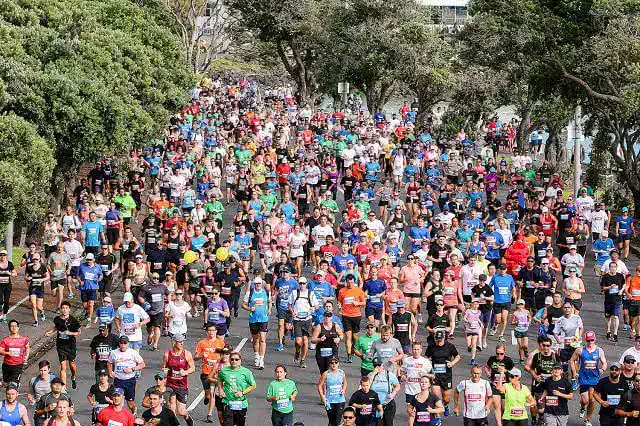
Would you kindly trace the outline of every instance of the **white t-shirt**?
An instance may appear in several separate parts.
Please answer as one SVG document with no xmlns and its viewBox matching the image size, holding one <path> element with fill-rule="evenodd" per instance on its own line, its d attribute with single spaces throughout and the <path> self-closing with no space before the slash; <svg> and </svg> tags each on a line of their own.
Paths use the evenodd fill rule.
<svg viewBox="0 0 640 426">
<path fill-rule="evenodd" d="M 634 357 L 636 361 L 636 364 L 640 359 L 640 351 L 638 350 L 634 347 L 631 347 L 626 350 L 625 350 L 621 356 L 619 362 L 622 364 L 624 362 L 624 358 L 628 355 L 630 355 Z"/>
<path fill-rule="evenodd" d="M 297 234 L 292 234 L 290 242 L 290 257 L 294 258 L 295 257 L 300 257 L 304 255 L 304 245 L 307 240 L 306 235 L 301 232 Z"/>
<path fill-rule="evenodd" d="M 171 320 L 169 326 L 169 332 L 172 334 L 187 334 L 187 314 L 191 309 L 188 303 L 184 302 L 179 306 L 172 301 L 168 305 L 166 309 L 166 313 L 171 315 Z"/>
<path fill-rule="evenodd" d="M 420 390 L 420 378 L 424 375 L 433 373 L 433 368 L 430 360 L 421 356 L 417 358 L 412 357 L 406 357 L 403 361 L 402 370 L 405 372 L 407 379 L 404 385 L 405 387 L 405 393 L 408 395 L 416 395 Z"/>
<path fill-rule="evenodd" d="M 605 224 L 608 219 L 608 214 L 604 209 L 599 211 L 594 211 L 590 213 L 591 219 L 591 232 L 601 234 L 605 227 Z"/>
<path fill-rule="evenodd" d="M 140 305 L 134 304 L 129 308 L 123 304 L 117 309 L 116 317 L 119 318 L 121 326 L 121 335 L 126 335 L 129 339 L 130 342 L 135 342 L 142 341 L 142 330 L 138 323 L 149 318 L 149 316 Z"/>
<path fill-rule="evenodd" d="M 464 406 L 463 416 L 466 418 L 475 419 L 481 419 L 486 418 L 488 414 L 486 410 L 486 396 L 492 396 L 491 386 L 487 380 L 481 379 L 477 384 L 470 380 L 464 380 L 459 383 L 456 389 L 463 394 Z"/>
<path fill-rule="evenodd" d="M 314 250 L 318 251 L 321 246 L 326 244 L 326 237 L 330 235 L 335 237 L 333 229 L 330 225 L 323 226 L 319 224 L 314 227 L 312 231 L 312 235 L 317 239 L 314 245 Z"/>
<path fill-rule="evenodd" d="M 123 369 L 129 368 L 133 369 L 139 364 L 143 362 L 143 359 L 136 350 L 129 348 L 127 350 L 123 351 L 116 349 L 110 352 L 108 360 L 112 365 L 115 377 L 121 380 L 127 380 L 135 377 L 135 371 L 126 374 Z"/>
<path fill-rule="evenodd" d="M 80 266 L 81 262 L 82 255 L 84 250 L 82 245 L 79 241 L 75 240 L 69 240 L 64 243 L 64 250 L 67 255 L 71 258 L 71 266 Z"/>
</svg>

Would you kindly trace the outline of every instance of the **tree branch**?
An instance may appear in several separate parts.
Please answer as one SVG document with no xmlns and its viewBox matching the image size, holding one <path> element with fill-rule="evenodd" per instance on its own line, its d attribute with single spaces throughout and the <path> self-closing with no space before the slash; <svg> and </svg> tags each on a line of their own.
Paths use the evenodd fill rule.
<svg viewBox="0 0 640 426">
<path fill-rule="evenodd" d="M 623 99 L 618 96 L 600 93 L 592 89 L 588 83 L 580 78 L 571 74 L 562 65 L 560 66 L 563 76 L 568 79 L 572 81 L 585 89 L 590 97 L 601 100 L 606 101 L 614 102 L 619 104 L 623 104 Z"/>
</svg>

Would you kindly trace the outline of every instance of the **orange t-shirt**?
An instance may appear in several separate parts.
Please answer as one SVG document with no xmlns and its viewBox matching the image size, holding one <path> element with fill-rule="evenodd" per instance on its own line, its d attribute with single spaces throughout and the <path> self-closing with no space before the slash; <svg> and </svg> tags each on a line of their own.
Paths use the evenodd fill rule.
<svg viewBox="0 0 640 426">
<path fill-rule="evenodd" d="M 397 310 L 396 304 L 398 300 L 404 300 L 404 294 L 402 290 L 398 288 L 394 290 L 390 289 L 386 290 L 384 296 L 385 305 L 385 309 L 386 313 L 391 314 L 396 312 Z"/>
<path fill-rule="evenodd" d="M 359 302 L 364 304 L 366 300 L 366 296 L 362 289 L 358 287 L 349 288 L 345 287 L 340 290 L 338 297 L 338 300 L 342 307 L 342 312 L 344 316 L 351 317 L 361 317 L 361 305 L 356 305 L 352 302 Z"/>
<path fill-rule="evenodd" d="M 224 340 L 217 338 L 213 341 L 208 338 L 199 341 L 196 347 L 196 353 L 203 355 L 201 370 L 203 374 L 209 374 L 213 369 L 215 365 L 221 357 L 221 353 L 218 351 L 225 347 Z"/>
<path fill-rule="evenodd" d="M 640 301 L 640 278 L 636 275 L 635 275 L 631 278 L 628 290 L 628 292 L 631 296 L 631 299 L 635 301 Z"/>
</svg>

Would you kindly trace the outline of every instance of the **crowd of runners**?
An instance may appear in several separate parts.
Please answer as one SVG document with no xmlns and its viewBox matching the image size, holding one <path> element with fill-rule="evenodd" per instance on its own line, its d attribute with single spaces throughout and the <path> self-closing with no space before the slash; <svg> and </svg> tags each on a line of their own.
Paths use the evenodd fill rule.
<svg viewBox="0 0 640 426">
<path fill-rule="evenodd" d="M 496 117 L 485 122 L 472 140 L 463 130 L 442 139 L 432 127 L 437 116 L 416 127 L 417 111 L 406 104 L 391 118 L 380 112 L 371 117 L 299 107 L 289 92 L 273 90 L 258 98 L 255 83 L 243 79 L 232 84 L 206 80 L 194 91 L 192 102 L 172 119 L 164 138 L 134 152 L 124 161 L 105 157 L 82 180 L 62 216 L 47 215 L 39 241 L 33 241 L 18 266 L 7 259 L 7 251 L 0 251 L 0 304 L 10 332 L 0 343 L 6 398 L 0 406 L 1 425 L 73 426 L 77 383 L 77 336 L 91 336 L 91 356 L 95 361 L 95 382 L 86 398 L 93 408 L 93 423 L 105 426 L 179 424 L 179 416 L 190 426 L 195 423 L 186 407 L 190 390 L 203 387 L 208 423 L 244 426 L 249 407 L 247 393 L 262 393 L 271 406 L 272 425 L 293 426 L 298 391 L 295 373 L 305 368 L 318 368 L 317 399 L 326 407 L 328 425 L 391 426 L 396 418 L 398 398 L 407 401 L 409 426 L 438 425 L 457 415 L 469 426 L 485 425 L 491 418 L 498 426 L 567 425 L 569 400 L 580 398 L 580 417 L 589 426 L 598 405 L 600 425 L 640 425 L 640 268 L 626 265 L 634 224 L 627 208 L 613 215 L 585 184 L 573 199 L 556 173 L 536 156 L 542 139 L 531 137 L 533 157 L 523 152 L 503 153 L 513 146 L 513 128 Z M 13 282 L 19 274 L 27 281 L 34 326 L 44 326 L 55 339 L 58 362 L 39 361 L 39 374 L 21 385 L 23 366 L 30 357 L 29 340 L 20 334 L 20 325 L 7 315 Z M 607 336 L 585 328 L 581 315 L 584 294 L 597 294 L 603 305 Z M 246 361 L 226 343 L 230 328 L 252 340 L 254 362 Z M 145 363 L 144 350 L 157 351 L 160 339 L 172 339 L 158 366 Z M 136 384 L 142 370 L 152 371 L 157 384 L 140 396 Z M 265 389 L 257 389 L 252 370 L 274 369 L 274 378 Z M 290 351 L 294 361 L 284 366 L 268 362 L 272 351 Z M 614 341 L 633 339 L 606 356 L 596 338 Z M 43 298 L 52 296 L 58 309 L 52 323 L 46 320 Z M 586 285 L 582 278 L 587 260 L 601 281 Z M 185 341 L 201 326 L 208 336 L 189 349 Z M 79 297 L 85 309 L 84 318 L 71 316 L 71 302 Z M 347 377 L 340 363 L 357 363 L 360 376 Z M 29 408 L 16 400 L 20 386 L 28 388 Z M 468 378 L 454 384 L 452 369 L 468 370 Z M 495 352 L 483 366 L 475 358 L 479 351 Z M 506 355 L 507 343 L 517 346 L 518 359 Z M 470 352 L 470 366 L 460 365 L 463 350 Z M 360 383 L 354 394 L 347 394 L 347 382 Z M 267 335 L 277 342 L 268 348 Z M 249 322 L 238 317 L 245 310 Z"/>
</svg>

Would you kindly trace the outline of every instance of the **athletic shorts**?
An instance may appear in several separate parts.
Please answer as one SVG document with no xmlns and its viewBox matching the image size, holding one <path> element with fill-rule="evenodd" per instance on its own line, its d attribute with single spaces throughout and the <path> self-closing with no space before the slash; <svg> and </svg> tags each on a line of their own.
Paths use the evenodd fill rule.
<svg viewBox="0 0 640 426">
<path fill-rule="evenodd" d="M 587 393 L 589 390 L 594 388 L 596 386 L 594 385 L 584 385 L 580 384 L 579 389 L 579 393 Z"/>
<path fill-rule="evenodd" d="M 358 333 L 360 329 L 361 317 L 348 317 L 343 315 L 342 318 L 343 328 L 345 332 L 350 331 L 354 333 Z"/>
<path fill-rule="evenodd" d="M 77 348 L 74 346 L 68 346 L 64 345 L 66 346 L 57 346 L 57 351 L 58 357 L 60 362 L 67 361 L 69 361 L 74 362 L 77 355 Z"/>
<path fill-rule="evenodd" d="M 62 279 L 55 280 L 51 280 L 50 283 L 50 287 L 53 292 L 55 290 L 59 287 L 63 287 L 66 283 L 66 278 L 62 278 Z"/>
<path fill-rule="evenodd" d="M 187 403 L 188 393 L 188 389 L 185 389 L 168 386 L 169 388 L 173 390 L 176 396 L 176 400 L 181 403 L 185 404 Z"/>
<path fill-rule="evenodd" d="M 164 312 L 159 312 L 161 313 L 153 314 L 149 314 L 149 319 L 150 317 L 149 323 L 146 325 L 149 327 L 160 327 L 163 325 L 164 321 Z"/>
<path fill-rule="evenodd" d="M 605 303 L 604 308 L 604 314 L 606 318 L 613 316 L 619 317 L 621 312 L 622 303 L 619 301 L 617 302 L 611 303 L 609 304 Z"/>
<path fill-rule="evenodd" d="M 526 332 L 514 331 L 514 334 L 516 338 L 524 338 L 528 336 L 528 333 Z"/>
<path fill-rule="evenodd" d="M 44 290 L 43 286 L 36 286 L 30 285 L 29 288 L 29 295 L 31 296 L 35 296 L 40 299 L 44 298 Z"/>
<path fill-rule="evenodd" d="M 420 294 L 418 293 L 410 293 L 404 292 L 405 299 L 406 298 L 420 298 Z"/>
<path fill-rule="evenodd" d="M 200 379 L 204 390 L 210 390 L 211 388 L 211 382 L 209 382 L 208 378 L 208 374 L 201 373 L 200 375 Z"/>
<path fill-rule="evenodd" d="M 463 426 L 483 426 L 488 425 L 488 420 L 487 418 L 475 419 L 464 417 L 463 420 Z"/>
<path fill-rule="evenodd" d="M 77 278 L 79 275 L 79 266 L 71 266 L 70 272 L 70 276 L 73 278 Z"/>
<path fill-rule="evenodd" d="M 265 332 L 265 334 L 268 330 L 268 322 L 255 322 L 253 323 L 249 323 L 249 328 L 250 332 L 252 335 L 256 335 L 261 332 Z"/>
<path fill-rule="evenodd" d="M 311 319 L 307 320 L 293 320 L 294 333 L 296 337 L 311 337 L 312 331 L 312 320 Z"/>
<path fill-rule="evenodd" d="M 287 323 L 291 323 L 292 321 L 292 317 L 291 313 L 288 309 L 284 310 L 286 309 L 277 308 L 277 319 L 280 320 L 284 320 L 286 324 Z"/>
<path fill-rule="evenodd" d="M 511 302 L 506 302 L 508 303 L 494 303 L 493 308 L 493 312 L 497 314 L 501 314 L 504 311 L 509 311 L 511 307 Z"/>
<path fill-rule="evenodd" d="M 119 237 L 119 228 L 107 228 L 106 233 L 107 240 L 109 244 L 109 245 L 113 245 L 118 241 Z"/>
<path fill-rule="evenodd" d="M 105 275 L 101 281 L 99 283 L 99 290 L 102 292 L 111 293 L 112 287 L 112 280 L 111 276 L 107 276 Z"/>
<path fill-rule="evenodd" d="M 136 377 L 125 380 L 116 378 L 115 378 L 113 383 L 114 387 L 119 387 L 124 390 L 124 394 L 126 401 L 135 401 L 136 393 Z"/>
<path fill-rule="evenodd" d="M 227 322 L 223 323 L 215 324 L 216 329 L 217 331 L 217 335 L 219 335 L 221 336 L 226 334 L 228 330 L 228 327 L 226 323 Z"/>
<path fill-rule="evenodd" d="M 86 302 L 93 301 L 97 300 L 97 290 L 95 289 L 92 289 L 88 290 L 81 290 L 80 293 L 82 303 Z"/>
<path fill-rule="evenodd" d="M 452 377 L 449 373 L 449 375 L 436 375 L 434 382 L 434 385 L 438 386 L 444 391 L 446 391 L 452 389 Z"/>
<path fill-rule="evenodd" d="M 640 302 L 635 301 L 632 301 L 629 305 L 629 313 L 630 317 L 634 318 L 640 316 Z"/>
<path fill-rule="evenodd" d="M 382 315 L 383 309 L 381 308 L 366 307 L 365 310 L 365 316 L 368 317 L 372 316 L 373 318 L 377 320 L 381 320 L 382 319 Z"/>
</svg>

